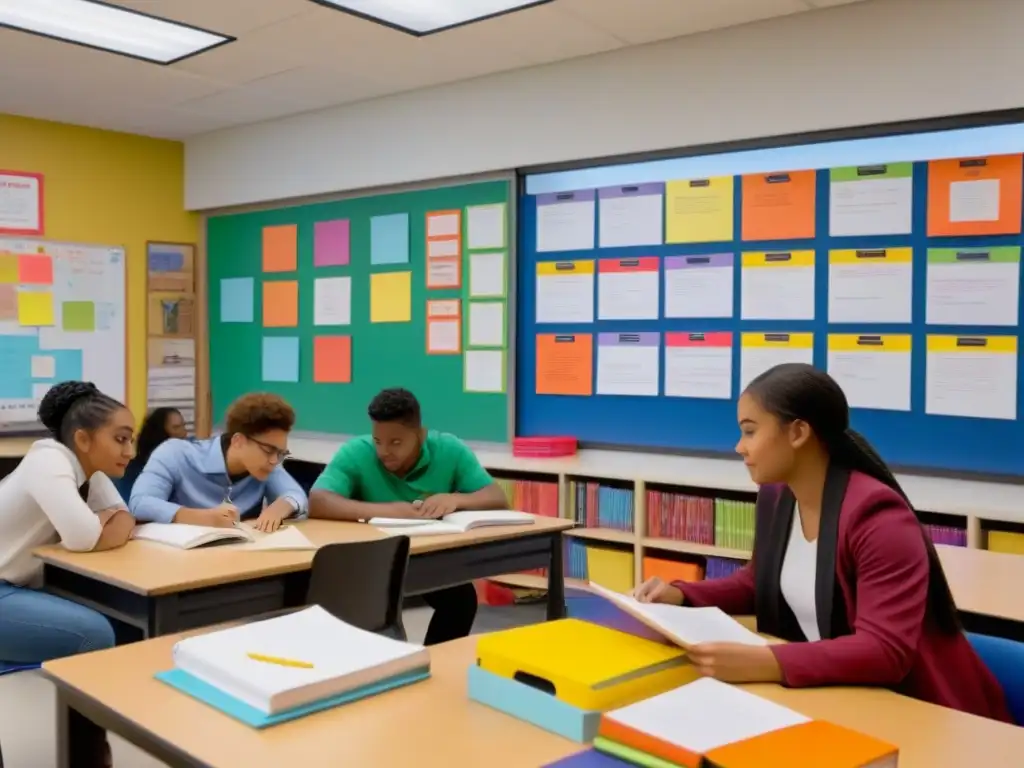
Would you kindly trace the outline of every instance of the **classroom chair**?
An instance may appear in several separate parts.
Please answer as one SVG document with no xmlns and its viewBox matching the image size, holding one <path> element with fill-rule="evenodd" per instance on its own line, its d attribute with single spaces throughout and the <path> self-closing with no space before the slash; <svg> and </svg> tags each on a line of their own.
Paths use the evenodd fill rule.
<svg viewBox="0 0 1024 768">
<path fill-rule="evenodd" d="M 330 544 L 318 549 L 312 561 L 310 582 L 306 603 L 319 605 L 338 618 L 362 629 L 405 640 L 406 634 L 402 620 L 404 582 L 410 553 L 410 539 L 406 536 L 395 536 L 373 541 Z"/>
<path fill-rule="evenodd" d="M 1024 643 L 1004 638 L 972 633 L 966 633 L 971 645 L 1002 686 L 1010 712 L 1016 724 L 1024 726 Z"/>
</svg>

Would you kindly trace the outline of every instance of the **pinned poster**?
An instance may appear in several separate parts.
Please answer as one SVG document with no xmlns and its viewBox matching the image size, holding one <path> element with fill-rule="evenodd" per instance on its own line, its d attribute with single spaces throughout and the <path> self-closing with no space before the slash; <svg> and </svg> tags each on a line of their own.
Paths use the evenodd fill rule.
<svg viewBox="0 0 1024 768">
<path fill-rule="evenodd" d="M 299 352 L 300 346 L 298 337 L 263 337 L 262 344 L 262 381 L 267 382 L 278 382 L 295 383 L 299 381 Z"/>
<path fill-rule="evenodd" d="M 462 225 L 462 210 L 429 211 L 426 215 L 426 252 L 428 260 L 436 258 L 452 258 L 461 257 Z"/>
<path fill-rule="evenodd" d="M 751 381 L 762 373 L 778 365 L 786 363 L 796 363 L 813 364 L 813 333 L 785 333 L 769 332 L 767 333 L 742 333 L 741 338 L 740 373 L 740 393 L 744 390 Z"/>
<path fill-rule="evenodd" d="M 469 302 L 467 347 L 492 347 L 505 348 L 507 341 L 505 303 L 501 301 Z"/>
<path fill-rule="evenodd" d="M 19 284 L 42 285 L 52 285 L 54 280 L 53 263 L 52 257 L 46 254 L 20 254 L 18 258 L 18 280 Z"/>
<path fill-rule="evenodd" d="M 294 327 L 298 325 L 298 281 L 263 281 L 263 327 Z"/>
<path fill-rule="evenodd" d="M 471 206 L 466 208 L 467 226 L 467 249 L 472 250 L 491 250 L 504 249 L 507 245 L 507 222 L 506 205 L 502 203 Z"/>
<path fill-rule="evenodd" d="M 352 280 L 350 276 L 318 278 L 314 280 L 314 326 L 320 326 L 351 325 L 351 290 Z"/>
<path fill-rule="evenodd" d="M 269 273 L 296 271 L 297 267 L 297 226 L 293 225 L 265 226 L 262 231 L 262 270 Z"/>
<path fill-rule="evenodd" d="M 427 342 L 426 352 L 431 355 L 452 354 L 460 354 L 462 350 L 461 311 L 461 301 L 456 299 L 428 300 L 426 304 Z"/>
<path fill-rule="evenodd" d="M 927 233 L 929 237 L 1013 234 L 1021 234 L 1022 202 L 1022 176 L 1024 172 L 1024 161 L 1020 154 L 932 161 L 928 163 L 928 192 Z"/>
<path fill-rule="evenodd" d="M 846 334 L 830 334 L 828 338 L 827 369 L 843 390 L 851 408 L 903 411 L 911 411 L 911 336 L 906 334 L 867 335 Z"/>
<path fill-rule="evenodd" d="M 665 396 L 716 399 L 730 399 L 732 395 L 732 367 L 733 351 L 732 334 L 728 332 L 667 332 L 665 336 L 665 359 L 664 392 Z"/>
<path fill-rule="evenodd" d="M 467 350 L 464 354 L 464 391 L 472 393 L 505 393 L 505 350 Z"/>
<path fill-rule="evenodd" d="M 830 323 L 912 323 L 913 278 L 912 247 L 857 250 L 834 250 L 829 253 L 828 319 Z"/>
<path fill-rule="evenodd" d="M 409 217 L 407 213 L 388 214 L 371 218 L 371 236 L 370 261 L 371 265 L 382 265 L 405 264 L 409 262 L 410 237 L 409 230 Z"/>
<path fill-rule="evenodd" d="M 17 286 L 13 285 L 0 283 L 0 321 L 16 321 L 18 316 Z"/>
<path fill-rule="evenodd" d="M 347 218 L 337 220 L 321 221 L 314 223 L 314 266 L 318 267 L 337 266 L 347 266 L 350 262 L 350 222 Z"/>
<path fill-rule="evenodd" d="M 642 257 L 625 259 L 598 259 L 598 320 L 632 320 L 657 319 L 659 315 L 659 257 Z"/>
<path fill-rule="evenodd" d="M 18 324 L 25 327 L 45 327 L 54 325 L 54 309 L 53 294 L 49 291 L 42 291 L 20 290 L 17 297 L 18 315 Z"/>
<path fill-rule="evenodd" d="M 598 191 L 599 207 L 598 227 L 599 233 L 599 244 L 600 248 L 658 245 L 663 244 L 664 184 L 660 183 L 641 184 L 603 188 Z"/>
<path fill-rule="evenodd" d="M 351 362 L 351 350 L 352 340 L 350 336 L 314 336 L 314 352 L 313 378 L 315 383 L 351 383 L 352 379 Z"/>
<path fill-rule="evenodd" d="M 684 256 L 670 256 L 665 258 L 665 318 L 715 318 L 732 317 L 734 313 L 734 254 L 727 253 Z"/>
<path fill-rule="evenodd" d="M 665 205 L 665 242 L 669 244 L 682 243 L 703 243 L 732 241 L 734 237 L 734 176 L 670 181 L 666 183 Z"/>
<path fill-rule="evenodd" d="M 659 394 L 660 333 L 654 332 L 638 333 L 599 333 L 598 338 L 597 367 L 597 395 L 655 396 Z"/>
<path fill-rule="evenodd" d="M 810 239 L 815 237 L 816 183 L 816 171 L 810 170 L 746 175 L 742 178 L 741 232 L 743 241 Z"/>
<path fill-rule="evenodd" d="M 254 279 L 249 277 L 241 278 L 225 278 L 220 281 L 220 323 L 246 323 L 253 322 L 254 316 Z"/>
<path fill-rule="evenodd" d="M 462 262 L 461 258 L 428 258 L 426 266 L 426 287 L 431 290 L 444 289 L 456 289 L 461 288 L 461 268 Z"/>
<path fill-rule="evenodd" d="M 926 323 L 930 325 L 969 325 L 1014 326 L 1018 325 L 1018 312 L 1021 248 L 1017 246 L 1002 247 L 927 249 L 927 264 Z"/>
<path fill-rule="evenodd" d="M 594 323 L 594 260 L 579 260 L 579 261 L 539 262 L 536 266 L 536 323 Z"/>
<path fill-rule="evenodd" d="M 370 274 L 370 323 L 411 322 L 411 272 L 374 273 Z"/>
<path fill-rule="evenodd" d="M 590 189 L 546 194 L 536 196 L 536 252 L 543 253 L 588 250 L 592 250 L 595 245 L 596 203 L 596 190 Z"/>
<path fill-rule="evenodd" d="M 19 281 L 19 260 L 17 254 L 7 253 L 0 253 L 0 284 L 17 284 Z"/>
<path fill-rule="evenodd" d="M 589 396 L 593 394 L 593 334 L 539 334 L 536 338 L 536 394 L 544 395 Z"/>
<path fill-rule="evenodd" d="M 829 232 L 832 237 L 911 234 L 912 230 L 913 196 L 913 163 L 900 163 L 838 168 L 830 170 L 830 191 Z"/>
<path fill-rule="evenodd" d="M 811 250 L 773 253 L 755 252 L 742 254 L 741 289 L 741 319 L 813 320 L 815 316 L 815 252 Z"/>
<path fill-rule="evenodd" d="M 927 342 L 925 411 L 929 414 L 961 417 L 1014 420 L 1017 416 L 1018 344 L 1016 336 L 972 336 L 928 335 Z"/>
<path fill-rule="evenodd" d="M 506 279 L 506 254 L 502 252 L 487 252 L 483 253 L 470 253 L 469 258 L 469 297 L 474 298 L 504 298 L 507 292 Z"/>
<path fill-rule="evenodd" d="M 96 310 L 95 303 L 91 301 L 64 301 L 61 306 L 61 326 L 64 331 L 75 332 L 94 332 L 96 328 Z"/>
</svg>

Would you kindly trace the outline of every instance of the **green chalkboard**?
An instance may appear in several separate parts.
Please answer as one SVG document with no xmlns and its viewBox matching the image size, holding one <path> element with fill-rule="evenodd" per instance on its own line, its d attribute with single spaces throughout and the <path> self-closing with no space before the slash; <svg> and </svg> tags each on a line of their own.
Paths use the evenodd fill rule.
<svg viewBox="0 0 1024 768">
<path fill-rule="evenodd" d="M 228 405 L 238 396 L 251 391 L 272 391 L 286 398 L 296 409 L 298 430 L 350 434 L 368 431 L 367 403 L 381 388 L 407 387 L 419 397 L 427 425 L 471 440 L 500 442 L 508 439 L 509 404 L 506 386 L 504 392 L 466 392 L 465 369 L 468 334 L 470 254 L 468 207 L 504 204 L 505 285 L 511 285 L 512 268 L 509 213 L 510 181 L 484 182 L 210 217 L 207 226 L 210 321 L 210 372 L 214 423 L 220 423 Z M 462 287 L 436 289 L 427 287 L 427 213 L 461 210 Z M 371 322 L 371 274 L 411 272 L 411 309 L 409 322 Z M 463 345 L 461 354 L 427 354 L 427 300 L 461 299 Z M 314 285 L 317 278 L 351 277 L 351 318 L 350 325 L 314 326 Z M 351 379 L 349 383 L 322 383 L 314 380 L 314 347 L 318 336 L 351 338 Z M 349 221 L 349 264 L 321 266 L 314 263 L 315 226 L 318 222 Z M 264 295 L 267 283 L 295 281 L 298 285 L 298 323 L 281 327 L 264 327 Z M 264 271 L 265 228 L 297 226 L 295 267 L 287 271 Z M 408 263 L 371 263 L 371 220 L 376 219 L 377 258 L 384 261 L 402 258 L 391 219 L 380 218 L 408 214 Z M 290 323 L 280 303 L 271 307 L 277 323 Z M 269 295 L 287 304 L 288 290 L 272 286 Z M 295 345 L 299 348 L 297 373 L 291 373 L 290 363 Z M 339 342 L 321 342 L 321 350 L 332 344 L 335 355 Z M 493 233 L 494 207 L 487 211 Z M 488 244 L 487 252 L 499 252 L 503 249 Z M 329 260 L 339 261 L 337 249 Z M 508 371 L 507 349 L 503 369 Z"/>
</svg>

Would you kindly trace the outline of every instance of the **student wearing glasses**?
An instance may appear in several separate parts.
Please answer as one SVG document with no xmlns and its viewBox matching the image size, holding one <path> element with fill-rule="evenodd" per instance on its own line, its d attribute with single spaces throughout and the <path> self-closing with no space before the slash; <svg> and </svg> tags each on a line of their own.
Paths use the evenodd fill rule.
<svg viewBox="0 0 1024 768">
<path fill-rule="evenodd" d="M 268 532 L 277 530 L 287 518 L 304 518 L 308 510 L 307 495 L 281 465 L 288 456 L 288 438 L 295 421 L 294 410 L 281 397 L 265 393 L 251 393 L 238 398 L 227 410 L 225 434 L 205 440 L 193 441 L 170 439 L 160 445 L 152 454 L 133 488 L 129 505 L 133 515 L 141 522 L 180 523 L 216 527 L 230 527 L 240 519 L 254 519 L 257 530 Z"/>
</svg>

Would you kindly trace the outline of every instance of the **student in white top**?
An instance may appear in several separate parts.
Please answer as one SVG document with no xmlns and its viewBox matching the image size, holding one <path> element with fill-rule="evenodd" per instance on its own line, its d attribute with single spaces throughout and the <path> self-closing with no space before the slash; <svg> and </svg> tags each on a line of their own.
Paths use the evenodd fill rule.
<svg viewBox="0 0 1024 768">
<path fill-rule="evenodd" d="M 58 542 L 73 551 L 98 551 L 123 546 L 129 539 L 135 523 L 110 478 L 121 476 L 133 455 L 134 418 L 124 405 L 102 393 L 91 383 L 72 381 L 56 384 L 42 399 L 38 417 L 53 437 L 36 441 L 16 469 L 0 482 L 0 661 L 9 664 L 35 664 L 56 658 L 113 646 L 116 638 L 108 620 L 93 610 L 37 589 L 42 566 L 31 554 L 35 547 Z M 81 728 L 93 749 L 81 765 L 109 766 L 111 762 L 104 732 L 85 720 L 75 720 L 71 727 Z"/>
</svg>

